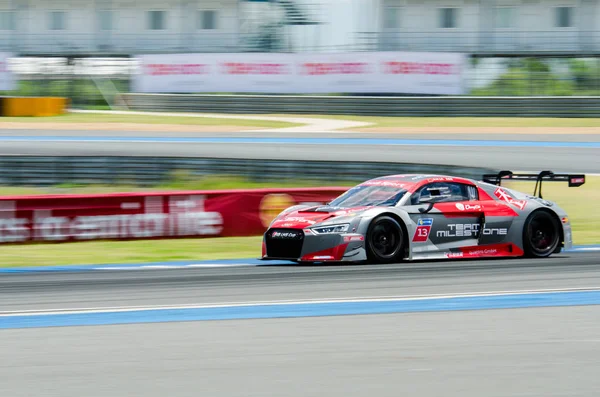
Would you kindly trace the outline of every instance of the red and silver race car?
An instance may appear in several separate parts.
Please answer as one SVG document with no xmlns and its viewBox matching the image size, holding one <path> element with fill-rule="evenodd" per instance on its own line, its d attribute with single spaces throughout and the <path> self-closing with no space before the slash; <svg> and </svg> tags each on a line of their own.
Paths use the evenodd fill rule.
<svg viewBox="0 0 600 397">
<path fill-rule="evenodd" d="M 288 208 L 274 219 L 263 237 L 262 259 L 282 259 L 300 262 L 333 262 L 341 261 L 383 263 L 390 263 L 407 260 L 454 258 L 505 257 L 546 257 L 572 247 L 572 233 L 568 215 L 554 203 L 543 199 L 541 190 L 543 181 L 565 181 L 573 188 L 585 184 L 585 175 L 554 174 L 550 170 L 536 174 L 516 174 L 509 171 L 503 171 L 497 174 L 484 175 L 482 181 L 442 175 L 392 175 L 369 180 L 350 189 L 326 205 L 320 206 L 299 205 Z M 502 180 L 519 180 L 536 181 L 533 196 L 500 186 Z"/>
</svg>

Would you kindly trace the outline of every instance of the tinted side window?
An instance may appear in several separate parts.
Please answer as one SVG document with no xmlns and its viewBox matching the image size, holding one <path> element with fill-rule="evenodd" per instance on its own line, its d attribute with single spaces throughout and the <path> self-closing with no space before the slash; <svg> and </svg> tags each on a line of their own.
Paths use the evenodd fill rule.
<svg viewBox="0 0 600 397">
<path fill-rule="evenodd" d="M 476 186 L 466 185 L 467 189 L 468 196 L 468 200 L 473 201 L 477 201 L 479 200 L 479 196 L 477 187 Z"/>
<path fill-rule="evenodd" d="M 411 198 L 411 204 L 416 205 L 420 203 L 439 202 L 456 202 L 463 201 L 478 200 L 478 195 L 476 187 L 459 183 L 449 182 L 434 182 L 424 186 L 414 193 Z"/>
</svg>

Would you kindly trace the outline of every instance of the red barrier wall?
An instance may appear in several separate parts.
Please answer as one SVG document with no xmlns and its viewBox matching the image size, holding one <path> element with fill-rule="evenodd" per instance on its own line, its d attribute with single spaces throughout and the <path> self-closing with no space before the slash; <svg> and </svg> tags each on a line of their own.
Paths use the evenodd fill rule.
<svg viewBox="0 0 600 397">
<path fill-rule="evenodd" d="M 308 203 L 325 204 L 342 193 L 348 188 L 324 188 L 270 189 L 144 193 L 125 193 L 97 195 L 16 196 L 0 198 L 0 243 L 85 241 L 100 239 L 135 239 L 261 235 L 270 222 L 280 211 L 292 205 Z"/>
</svg>

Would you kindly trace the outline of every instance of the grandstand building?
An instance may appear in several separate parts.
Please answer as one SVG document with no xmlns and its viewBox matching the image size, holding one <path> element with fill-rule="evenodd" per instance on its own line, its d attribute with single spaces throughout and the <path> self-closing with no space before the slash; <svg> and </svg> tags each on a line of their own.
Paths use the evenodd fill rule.
<svg viewBox="0 0 600 397">
<path fill-rule="evenodd" d="M 463 52 L 482 56 L 509 55 L 596 55 L 600 53 L 600 0 L 160 0 L 0 0 L 0 51 L 8 51 L 18 55 L 86 56 L 108 56 L 153 53 L 279 51 L 283 52 L 380 51 L 426 51 Z"/>
</svg>

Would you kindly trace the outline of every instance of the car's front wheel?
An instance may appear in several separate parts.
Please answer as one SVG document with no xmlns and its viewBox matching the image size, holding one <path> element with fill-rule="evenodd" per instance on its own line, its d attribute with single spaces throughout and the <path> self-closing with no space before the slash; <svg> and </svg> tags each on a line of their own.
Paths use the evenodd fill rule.
<svg viewBox="0 0 600 397">
<path fill-rule="evenodd" d="M 366 237 L 367 251 L 369 262 L 382 263 L 392 263 L 401 260 L 404 249 L 404 235 L 402 227 L 394 218 L 387 216 L 381 216 L 374 219 L 369 226 Z"/>
<path fill-rule="evenodd" d="M 542 211 L 538 210 L 529 215 L 525 223 L 523 233 L 523 239 L 525 255 L 529 257 L 536 257 L 540 258 L 550 256 L 557 248 L 560 243 L 560 224 L 556 216 L 546 211 Z"/>
</svg>

